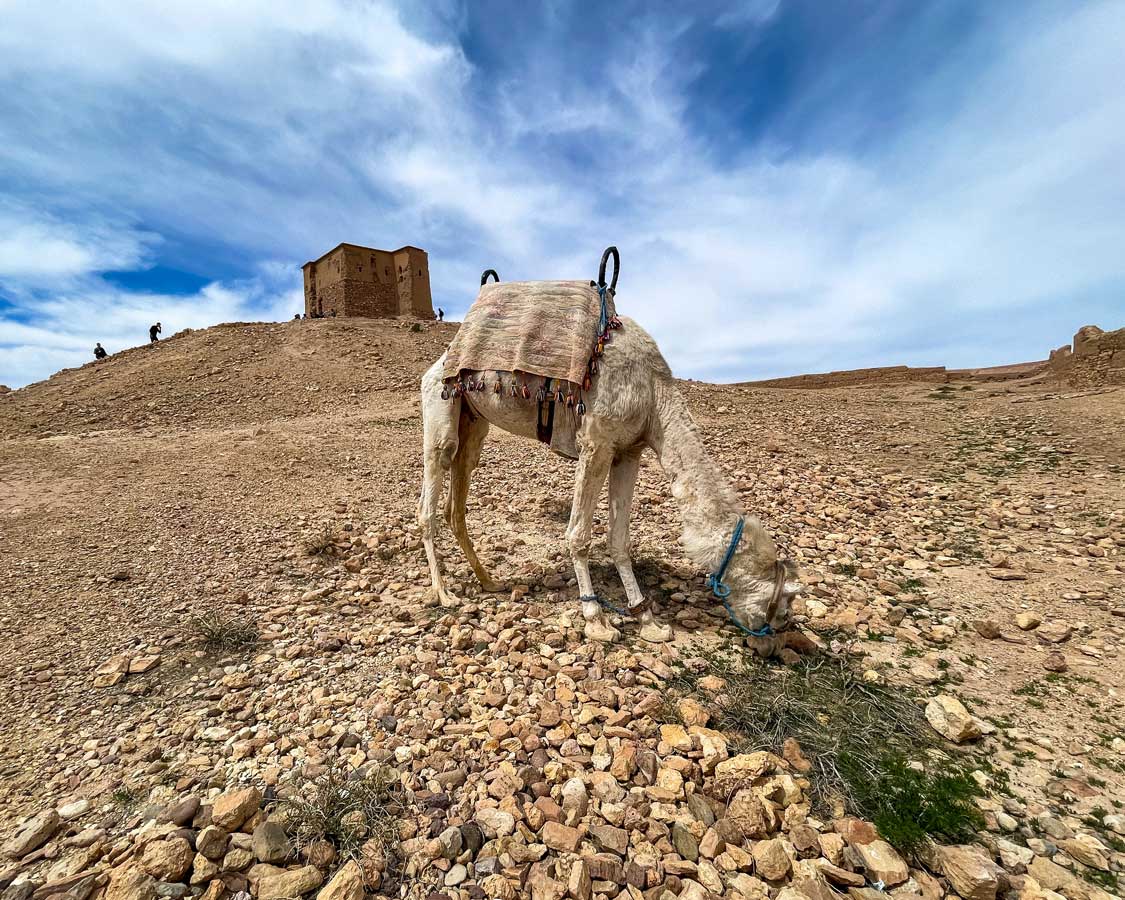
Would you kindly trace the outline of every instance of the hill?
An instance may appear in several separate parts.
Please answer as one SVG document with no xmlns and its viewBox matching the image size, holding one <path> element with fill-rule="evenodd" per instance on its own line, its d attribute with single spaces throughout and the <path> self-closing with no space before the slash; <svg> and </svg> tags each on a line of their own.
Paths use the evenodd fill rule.
<svg viewBox="0 0 1125 900">
<path fill-rule="evenodd" d="M 251 424 L 343 410 L 376 393 L 401 395 L 416 388 L 419 374 L 440 354 L 456 330 L 456 324 L 420 323 L 421 332 L 411 332 L 411 321 L 356 319 L 301 320 L 278 323 L 230 323 L 203 330 L 181 332 L 155 345 L 140 345 L 78 368 L 61 371 L 49 379 L 9 395 L 0 410 L 6 428 L 14 430 L 74 432 L 131 426 L 199 424 Z"/>
<path fill-rule="evenodd" d="M 1105 899 L 1123 865 L 1119 798 L 1125 795 L 1125 741 L 1119 707 L 1125 686 L 1125 390 L 1079 389 L 1042 378 L 875 383 L 812 390 L 682 383 L 705 440 L 742 499 L 799 566 L 808 593 L 795 605 L 803 650 L 754 676 L 794 686 L 823 662 L 855 668 L 846 712 L 870 696 L 907 698 L 877 711 L 893 737 L 901 717 L 962 740 L 913 759 L 931 777 L 967 764 L 986 787 L 974 825 L 940 840 L 966 846 L 908 859 L 899 833 L 881 820 L 902 854 L 846 813 L 875 818 L 879 797 L 832 797 L 806 763 L 824 748 L 750 740 L 740 709 L 757 710 L 741 668 L 715 669 L 739 637 L 678 545 L 679 517 L 657 463 L 646 454 L 635 499 L 632 544 L 641 581 L 677 634 L 672 645 L 647 645 L 628 623 L 620 646 L 584 642 L 565 534 L 573 465 L 503 433 L 489 436 L 470 496 L 469 525 L 478 551 L 507 589 L 484 595 L 448 533 L 439 541 L 460 606 L 435 608 L 414 512 L 421 478 L 417 381 L 457 326 L 342 319 L 220 326 L 137 348 L 0 397 L 0 551 L 5 597 L 0 622 L 0 842 L 11 861 L 0 873 L 5 899 L 144 900 L 201 892 L 215 900 L 246 891 L 260 900 L 313 893 L 327 876 L 339 879 L 328 895 L 362 896 L 357 870 L 373 891 L 417 897 L 704 897 L 824 900 L 851 886 L 858 900 L 884 896 L 992 900 L 996 897 Z M 328 773 L 340 762 L 364 772 L 395 770 L 396 802 L 370 802 L 361 836 L 293 847 L 279 817 L 297 814 L 286 801 L 316 785 L 331 800 Z M 606 553 L 604 499 L 596 525 L 594 585 L 614 603 L 623 593 Z M 362 845 L 358 870 L 334 857 Z"/>
</svg>

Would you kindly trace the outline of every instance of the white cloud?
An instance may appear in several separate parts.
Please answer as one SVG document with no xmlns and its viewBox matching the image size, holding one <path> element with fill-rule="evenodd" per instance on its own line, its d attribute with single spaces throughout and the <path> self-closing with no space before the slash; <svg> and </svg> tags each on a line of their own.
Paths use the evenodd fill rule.
<svg viewBox="0 0 1125 900">
<path fill-rule="evenodd" d="M 1125 285 L 1125 94 L 1125 7 L 1106 1 L 1063 12 L 1048 3 L 985 23 L 987 52 L 950 54 L 949 65 L 923 76 L 902 117 L 855 152 L 847 140 L 816 150 L 764 141 L 739 153 L 719 153 L 693 117 L 691 86 L 710 61 L 684 56 L 688 19 L 635 25 L 594 64 L 570 51 L 561 12 L 540 31 L 510 38 L 502 76 L 479 69 L 460 48 L 465 8 L 399 11 L 385 4 L 319 0 L 293 7 L 265 4 L 100 2 L 63 9 L 7 0 L 0 49 L 0 183 L 21 205 L 0 227 L 0 293 L 15 297 L 16 311 L 6 314 L 2 377 L 15 384 L 46 374 L 63 346 L 85 354 L 100 330 L 125 343 L 142 339 L 150 317 L 176 328 L 244 317 L 287 317 L 300 305 L 298 264 L 342 240 L 428 247 L 437 303 L 456 314 L 471 302 L 480 269 L 494 265 L 505 278 L 591 277 L 603 246 L 616 242 L 624 255 L 618 306 L 651 329 L 680 375 L 743 378 L 893 362 L 985 364 L 1044 354 Z M 215 245 L 246 261 L 280 260 L 244 282 L 213 284 L 191 297 L 153 297 L 109 288 L 94 272 L 143 266 L 153 259 L 155 232 L 186 266 L 196 244 Z M 719 27 L 755 31 L 783 13 L 777 1 L 761 0 Z M 794 110 L 827 109 L 817 127 L 825 135 L 856 125 L 843 96 L 838 113 L 796 97 Z M 805 90 L 819 98 L 839 84 L 840 72 L 825 72 Z M 1023 340 L 995 339 L 991 316 L 1003 317 Z M 9 329 L 30 319 L 48 323 L 30 337 Z M 42 350 L 37 364 L 17 344 Z"/>
<path fill-rule="evenodd" d="M 141 265 L 158 239 L 156 235 L 141 232 L 120 223 L 112 223 L 94 218 L 77 225 L 20 205 L 0 201 L 0 281 L 10 279 L 26 287 L 58 284 L 95 272 L 132 269 Z"/>
</svg>

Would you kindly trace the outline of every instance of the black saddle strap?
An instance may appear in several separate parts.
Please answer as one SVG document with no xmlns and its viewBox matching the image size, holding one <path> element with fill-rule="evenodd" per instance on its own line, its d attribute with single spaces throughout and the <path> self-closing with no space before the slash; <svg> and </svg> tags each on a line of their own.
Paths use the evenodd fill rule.
<svg viewBox="0 0 1125 900">
<path fill-rule="evenodd" d="M 552 379 L 546 379 L 544 386 L 546 398 L 538 403 L 537 414 L 537 439 L 550 446 L 553 432 L 553 423 L 555 404 L 552 397 Z"/>
</svg>

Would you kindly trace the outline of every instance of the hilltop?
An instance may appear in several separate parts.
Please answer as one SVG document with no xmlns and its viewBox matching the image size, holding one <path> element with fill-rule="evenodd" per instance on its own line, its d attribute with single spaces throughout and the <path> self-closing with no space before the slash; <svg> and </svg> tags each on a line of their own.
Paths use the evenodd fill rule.
<svg viewBox="0 0 1125 900">
<path fill-rule="evenodd" d="M 120 427 L 259 423 L 343 410 L 374 395 L 404 395 L 415 389 L 421 371 L 440 354 L 457 329 L 455 324 L 426 323 L 413 333 L 409 321 L 352 318 L 306 320 L 277 323 L 234 323 L 181 332 L 153 345 L 142 345 L 121 351 L 104 360 L 65 370 L 9 396 L 0 412 L 6 430 L 69 433 Z"/>
<path fill-rule="evenodd" d="M 6 597 L 0 616 L 0 840 L 12 860 L 0 875 L 5 900 L 152 900 L 206 892 L 206 900 L 248 892 L 262 900 L 309 894 L 334 877 L 328 898 L 359 900 L 358 870 L 371 889 L 414 897 L 705 897 L 824 900 L 850 889 L 857 900 L 920 898 L 1104 900 L 1125 865 L 1120 798 L 1125 797 L 1125 428 L 1125 391 L 1112 385 L 1076 386 L 1026 370 L 997 381 L 952 371 L 931 382 L 884 377 L 825 389 L 682 383 L 706 442 L 750 509 L 800 567 L 808 592 L 796 607 L 807 660 L 833 651 L 871 683 L 949 712 L 941 727 L 973 752 L 974 776 L 987 784 L 977 831 L 935 857 L 903 858 L 866 824 L 821 807 L 800 753 L 759 754 L 721 713 L 738 675 L 701 677 L 717 654 L 737 651 L 737 635 L 678 546 L 679 517 L 656 462 L 646 455 L 635 502 L 634 550 L 641 579 L 678 635 L 667 647 L 643 643 L 630 624 L 619 647 L 585 643 L 564 539 L 573 464 L 493 430 L 470 494 L 469 524 L 482 557 L 507 584 L 503 594 L 482 594 L 448 533 L 440 542 L 461 606 L 434 608 L 414 512 L 421 478 L 417 379 L 455 334 L 455 324 L 339 319 L 217 326 L 118 354 L 0 397 L 0 554 Z M 391 859 L 366 851 L 350 869 L 326 845 L 291 846 L 274 805 L 342 759 L 364 771 L 393 767 L 403 792 Z M 615 602 L 622 593 L 600 537 L 594 549 L 596 587 Z"/>
</svg>

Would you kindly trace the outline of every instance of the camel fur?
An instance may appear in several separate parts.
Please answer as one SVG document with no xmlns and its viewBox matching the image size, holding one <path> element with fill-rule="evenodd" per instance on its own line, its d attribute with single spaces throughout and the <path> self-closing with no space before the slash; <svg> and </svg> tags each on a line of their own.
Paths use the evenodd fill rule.
<svg viewBox="0 0 1125 900">
<path fill-rule="evenodd" d="M 705 571 L 714 571 L 720 563 L 742 511 L 735 492 L 705 448 L 696 425 L 654 340 L 636 322 L 625 318 L 601 360 L 601 371 L 586 398 L 587 410 L 578 425 L 574 496 L 566 536 L 581 597 L 595 595 L 589 568 L 592 522 L 597 500 L 608 475 L 610 493 L 608 548 L 624 587 L 630 612 L 639 612 L 641 638 L 651 641 L 671 640 L 671 628 L 657 622 L 633 573 L 629 542 L 630 509 L 642 452 L 651 448 L 671 482 L 671 492 L 682 514 L 684 547 L 689 557 Z M 444 355 L 424 374 L 421 384 L 423 427 L 424 478 L 418 513 L 434 591 L 443 605 L 456 603 L 446 587 L 435 545 L 440 497 L 446 473 L 451 477 L 444 517 L 485 591 L 499 590 L 473 549 L 465 519 L 467 491 L 490 424 L 529 440 L 536 440 L 537 405 L 506 393 L 476 392 L 445 401 L 441 397 Z M 723 580 L 732 588 L 728 601 L 741 622 L 755 631 L 765 625 L 778 561 L 776 546 L 757 519 L 746 515 L 744 532 Z M 750 641 L 759 653 L 776 653 L 789 622 L 789 599 L 800 590 L 799 582 L 786 580 L 770 625 L 779 634 Z M 582 609 L 587 639 L 614 640 L 620 635 L 598 603 L 585 600 Z"/>
</svg>

